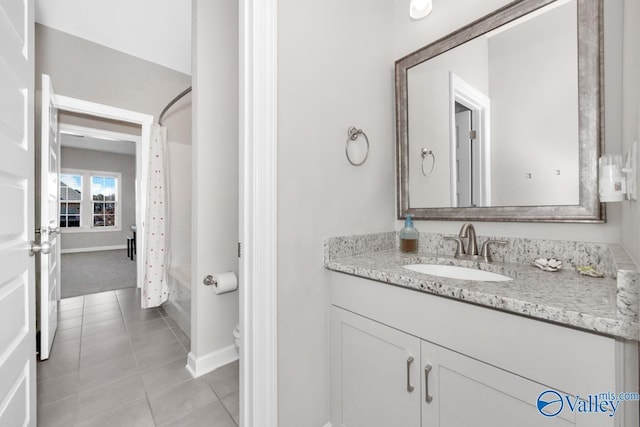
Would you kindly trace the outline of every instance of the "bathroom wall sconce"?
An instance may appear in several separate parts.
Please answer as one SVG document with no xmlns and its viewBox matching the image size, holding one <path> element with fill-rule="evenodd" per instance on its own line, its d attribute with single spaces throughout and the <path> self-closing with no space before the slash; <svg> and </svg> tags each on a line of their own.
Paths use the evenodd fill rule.
<svg viewBox="0 0 640 427">
<path fill-rule="evenodd" d="M 636 174 L 637 160 L 637 142 L 634 142 L 630 151 L 623 156 L 619 154 L 615 155 L 608 155 L 604 156 L 599 159 L 599 193 L 601 202 L 620 202 L 624 200 L 637 200 Z"/>
<path fill-rule="evenodd" d="M 411 18 L 415 20 L 423 19 L 431 13 L 433 6 L 432 0 L 410 0 L 410 11 L 409 13 Z"/>
</svg>

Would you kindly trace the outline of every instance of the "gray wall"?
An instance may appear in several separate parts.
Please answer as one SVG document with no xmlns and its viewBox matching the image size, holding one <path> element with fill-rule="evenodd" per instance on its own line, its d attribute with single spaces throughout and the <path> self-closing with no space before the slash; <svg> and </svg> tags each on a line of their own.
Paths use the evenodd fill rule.
<svg viewBox="0 0 640 427">
<path fill-rule="evenodd" d="M 233 345 L 232 332 L 238 320 L 239 307 L 238 292 L 216 295 L 212 287 L 203 285 L 201 278 L 209 274 L 228 271 L 238 272 L 237 244 L 238 240 L 238 197 L 239 193 L 238 172 L 238 120 L 238 78 L 239 74 L 238 15 L 238 2 L 222 0 L 195 0 L 192 4 L 194 31 L 193 71 L 194 91 L 193 157 L 192 264 L 192 291 L 191 356 L 198 359 L 224 347 Z"/>
<path fill-rule="evenodd" d="M 578 119 L 577 42 L 576 32 L 577 24 L 576 2 L 571 2 L 518 25 L 489 39 L 489 65 L 491 109 L 491 146 L 492 206 L 573 205 L 579 204 Z M 526 173 L 532 173 L 531 178 L 525 178 Z"/>
<path fill-rule="evenodd" d="M 121 193 L 121 231 L 89 232 L 85 233 L 75 232 L 62 234 L 62 250 L 126 245 L 126 236 L 132 235 L 129 226 L 135 223 L 135 156 L 74 148 L 62 147 L 61 152 L 61 168 L 68 169 L 92 170 L 104 172 L 116 172 L 122 174 Z"/>
<path fill-rule="evenodd" d="M 57 94 L 99 103 L 152 115 L 156 118 L 167 103 L 191 84 L 190 76 L 77 37 L 39 24 L 36 27 L 36 48 L 35 52 L 36 74 L 36 89 L 41 90 L 41 73 L 50 75 Z M 174 106 L 166 116 L 164 123 L 168 129 L 168 141 L 191 144 L 191 111 L 190 94 Z M 67 120 L 71 124 L 86 124 L 86 121 L 75 122 Z M 109 129 L 122 132 L 121 128 Z"/>
<path fill-rule="evenodd" d="M 321 2 L 319 6 L 297 0 L 280 0 L 278 4 L 278 254 L 278 425 L 282 427 L 319 427 L 329 421 L 329 322 L 327 272 L 322 266 L 322 238 L 328 235 L 364 233 L 389 230 L 394 224 L 393 70 L 391 28 L 392 3 L 387 1 L 353 0 L 329 0 Z M 371 146 L 368 160 L 360 167 L 351 166 L 344 155 L 347 128 L 353 124 L 367 133 Z"/>
<path fill-rule="evenodd" d="M 169 207 L 169 238 L 171 266 L 191 265 L 191 244 L 192 240 L 191 227 L 192 203 L 192 179 L 191 175 L 192 167 L 192 146 L 178 143 L 168 143 L 167 147 L 168 151 Z"/>
</svg>

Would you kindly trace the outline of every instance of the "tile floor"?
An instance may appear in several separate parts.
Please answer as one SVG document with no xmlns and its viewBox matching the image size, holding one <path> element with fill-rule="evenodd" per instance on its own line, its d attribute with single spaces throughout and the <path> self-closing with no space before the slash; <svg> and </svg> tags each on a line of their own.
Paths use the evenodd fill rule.
<svg viewBox="0 0 640 427">
<path fill-rule="evenodd" d="M 60 300 L 59 326 L 49 360 L 37 363 L 38 426 L 51 426 L 115 426 L 138 427 L 191 426 L 234 427 L 238 425 L 239 403 L 238 363 L 233 363 L 194 380 L 185 368 L 190 342 L 188 338 L 162 308 L 142 310 L 139 305 L 139 292 L 135 289 L 125 289 Z"/>
</svg>

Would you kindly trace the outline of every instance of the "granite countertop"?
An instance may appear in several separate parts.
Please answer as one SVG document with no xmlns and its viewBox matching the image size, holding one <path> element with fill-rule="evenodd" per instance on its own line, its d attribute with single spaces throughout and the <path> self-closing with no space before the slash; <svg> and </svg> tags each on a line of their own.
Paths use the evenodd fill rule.
<svg viewBox="0 0 640 427">
<path fill-rule="evenodd" d="M 403 254 L 395 249 L 364 253 L 354 256 L 325 257 L 325 267 L 331 270 L 454 299 L 602 334 L 628 339 L 638 340 L 637 312 L 633 319 L 620 314 L 622 305 L 619 287 L 619 277 L 594 278 L 581 275 L 569 264 L 556 272 L 547 272 L 527 263 L 499 262 L 489 263 L 456 259 L 452 256 L 434 255 L 424 251 L 414 254 Z M 509 276 L 514 280 L 501 282 L 483 282 L 445 278 L 416 272 L 401 267 L 406 264 L 431 263 L 477 268 Z"/>
</svg>

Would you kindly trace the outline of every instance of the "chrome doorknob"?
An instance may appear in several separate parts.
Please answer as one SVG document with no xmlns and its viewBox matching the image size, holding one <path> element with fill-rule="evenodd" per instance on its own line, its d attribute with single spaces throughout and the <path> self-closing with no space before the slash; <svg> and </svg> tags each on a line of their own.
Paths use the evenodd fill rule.
<svg viewBox="0 0 640 427">
<path fill-rule="evenodd" d="M 46 255 L 50 253 L 52 248 L 51 243 L 47 242 L 43 242 L 42 244 L 38 244 L 34 241 L 30 241 L 29 255 L 34 257 L 36 253 L 40 253 Z"/>
</svg>

